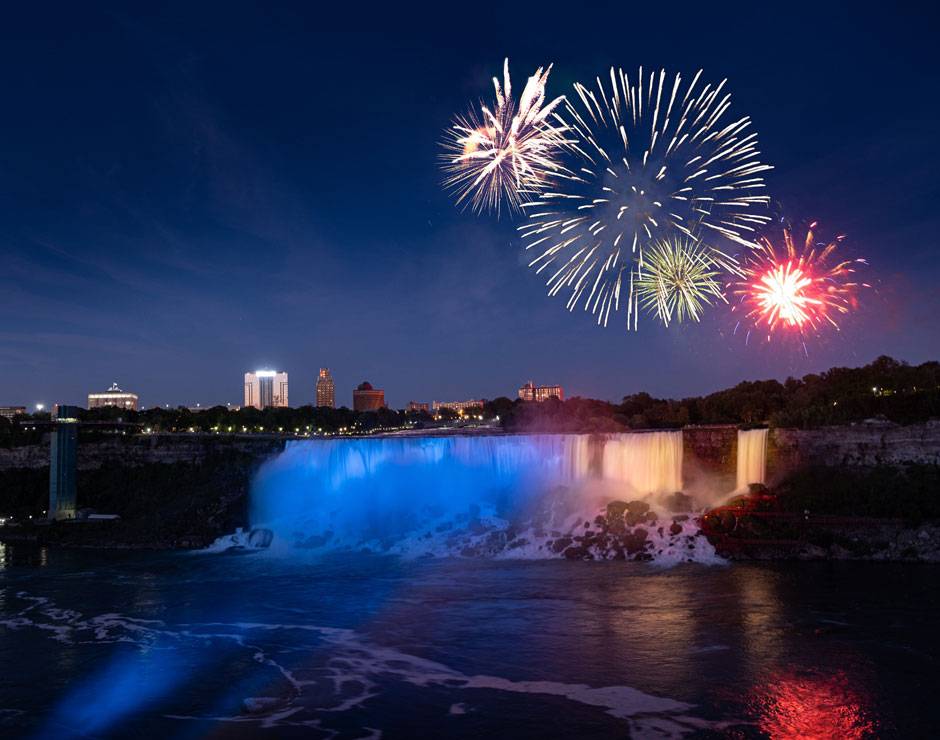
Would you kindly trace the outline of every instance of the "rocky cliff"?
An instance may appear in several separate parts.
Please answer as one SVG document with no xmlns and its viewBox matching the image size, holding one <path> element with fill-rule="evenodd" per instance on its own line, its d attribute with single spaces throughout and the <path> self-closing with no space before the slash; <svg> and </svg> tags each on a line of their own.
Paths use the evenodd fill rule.
<svg viewBox="0 0 940 740">
<path fill-rule="evenodd" d="M 931 421 L 923 424 L 902 426 L 886 422 L 864 423 L 840 427 L 830 427 L 810 430 L 776 429 L 771 430 L 768 443 L 768 476 L 777 477 L 791 470 L 812 465 L 865 467 L 903 465 L 912 463 L 936 465 L 940 463 L 940 421 Z"/>
<path fill-rule="evenodd" d="M 247 524 L 248 493 L 253 475 L 262 461 L 284 449 L 284 439 L 271 437 L 219 437 L 208 435 L 157 436 L 153 435 L 79 442 L 77 496 L 78 507 L 121 516 L 114 522 L 37 524 L 48 504 L 49 444 L 0 450 L 0 515 L 13 516 L 20 526 L 3 528 L 2 537 L 29 539 L 52 544 L 116 547 L 204 547 L 221 535 Z"/>
</svg>

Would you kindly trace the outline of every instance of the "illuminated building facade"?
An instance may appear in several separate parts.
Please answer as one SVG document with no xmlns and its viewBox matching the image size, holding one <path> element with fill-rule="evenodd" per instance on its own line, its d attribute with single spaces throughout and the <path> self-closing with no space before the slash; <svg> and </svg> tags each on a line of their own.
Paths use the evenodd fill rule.
<svg viewBox="0 0 940 740">
<path fill-rule="evenodd" d="M 430 407 L 427 402 L 423 402 L 409 401 L 406 408 L 406 411 L 411 412 L 430 412 Z"/>
<path fill-rule="evenodd" d="M 137 394 L 124 391 L 118 387 L 117 383 L 112 383 L 109 389 L 103 392 L 88 394 L 88 409 L 108 407 L 115 407 L 130 410 L 138 410 L 139 399 Z"/>
<path fill-rule="evenodd" d="M 541 402 L 551 398 L 564 399 L 563 390 L 560 385 L 554 385 L 536 386 L 531 380 L 519 389 L 518 396 L 521 400 Z"/>
<path fill-rule="evenodd" d="M 26 414 L 26 407 L 18 406 L 0 406 L 0 417 L 4 418 L 11 419 L 18 415 L 22 415 Z"/>
<path fill-rule="evenodd" d="M 245 373 L 244 407 L 252 406 L 258 409 L 273 407 L 289 407 L 288 384 L 288 373 L 271 370 L 256 370 L 258 371 Z"/>
<path fill-rule="evenodd" d="M 486 403 L 486 399 L 469 399 L 471 400 L 446 402 L 432 401 L 432 407 L 434 411 L 438 411 L 442 409 L 448 409 L 453 411 L 460 412 L 470 408 L 480 408 Z"/>
<path fill-rule="evenodd" d="M 384 394 L 384 390 L 376 389 L 368 382 L 362 382 L 353 392 L 353 411 L 374 411 L 386 406 Z"/>
<path fill-rule="evenodd" d="M 335 388 L 333 379 L 328 368 L 320 368 L 318 379 L 316 385 L 316 406 L 323 407 L 335 408 Z"/>
</svg>

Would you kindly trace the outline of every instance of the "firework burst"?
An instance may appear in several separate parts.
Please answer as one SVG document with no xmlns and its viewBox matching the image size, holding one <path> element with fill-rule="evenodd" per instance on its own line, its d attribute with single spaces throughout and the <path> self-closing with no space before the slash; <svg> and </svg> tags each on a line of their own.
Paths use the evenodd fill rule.
<svg viewBox="0 0 940 740">
<path fill-rule="evenodd" d="M 720 279 L 720 271 L 706 248 L 689 237 L 682 237 L 658 240 L 645 251 L 634 285 L 638 306 L 657 316 L 667 327 L 674 317 L 678 323 L 687 318 L 698 322 L 706 307 L 717 299 L 725 302 Z"/>
<path fill-rule="evenodd" d="M 557 117 L 567 125 L 568 149 L 577 161 L 556 175 L 551 185 L 522 205 L 530 219 L 519 229 L 529 248 L 539 251 L 529 266 L 548 275 L 549 296 L 569 290 L 568 310 L 572 310 L 580 303 L 597 316 L 598 323 L 606 325 L 611 312 L 626 304 L 628 328 L 636 328 L 638 308 L 635 286 L 643 251 L 658 239 L 683 236 L 696 241 L 699 234 L 710 244 L 722 239 L 754 248 L 756 232 L 770 221 L 762 174 L 771 167 L 760 163 L 756 132 L 749 132 L 750 118 L 729 118 L 730 95 L 724 91 L 725 81 L 715 85 L 702 83 L 700 70 L 687 85 L 679 74 L 669 77 L 664 70 L 644 74 L 642 67 L 632 80 L 624 71 L 611 69 L 608 82 L 597 77 L 595 88 L 575 84 L 576 100 L 568 99 Z M 735 263 L 719 249 L 713 249 L 713 262 L 733 271 Z"/>
<path fill-rule="evenodd" d="M 817 333 L 828 324 L 838 330 L 838 318 L 857 308 L 857 290 L 868 285 L 855 280 L 856 266 L 867 264 L 864 259 L 836 260 L 834 254 L 844 237 L 839 236 L 827 243 L 816 244 L 813 223 L 809 227 L 802 245 L 798 247 L 789 228 L 783 229 L 783 249 L 779 249 L 766 237 L 761 238 L 758 250 L 752 251 L 744 263 L 742 279 L 728 287 L 738 299 L 732 309 L 744 313 L 735 330 L 743 323 L 748 326 L 748 338 L 752 331 L 766 332 L 768 342 L 777 332 L 790 331 L 802 336 L 809 332 Z"/>
<path fill-rule="evenodd" d="M 495 106 L 491 109 L 482 103 L 479 111 L 471 111 L 467 116 L 457 117 L 445 135 L 442 167 L 445 173 L 444 185 L 455 193 L 458 206 L 470 204 L 475 212 L 491 211 L 499 214 L 503 205 L 511 211 L 518 211 L 523 199 L 535 195 L 558 170 L 557 156 L 565 140 L 565 126 L 552 115 L 564 98 L 559 96 L 546 105 L 545 89 L 551 66 L 540 68 L 530 77 L 517 103 L 513 100 L 508 58 L 504 61 L 503 84 L 494 76 Z"/>
</svg>

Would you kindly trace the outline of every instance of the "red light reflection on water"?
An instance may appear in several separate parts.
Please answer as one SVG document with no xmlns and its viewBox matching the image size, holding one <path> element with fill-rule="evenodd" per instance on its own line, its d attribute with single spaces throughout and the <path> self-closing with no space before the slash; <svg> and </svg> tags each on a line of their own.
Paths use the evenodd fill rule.
<svg viewBox="0 0 940 740">
<path fill-rule="evenodd" d="M 877 724 L 866 709 L 863 699 L 845 674 L 841 672 L 830 676 L 810 675 L 776 676 L 765 686 L 758 688 L 751 707 L 757 718 L 758 727 L 771 738 L 833 739 L 852 740 L 877 736 Z"/>
</svg>

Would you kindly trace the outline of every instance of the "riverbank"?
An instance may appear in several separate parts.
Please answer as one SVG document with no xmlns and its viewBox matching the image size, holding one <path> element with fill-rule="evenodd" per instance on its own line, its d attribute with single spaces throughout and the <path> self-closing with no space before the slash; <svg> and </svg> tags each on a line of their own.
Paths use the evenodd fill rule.
<svg viewBox="0 0 940 740">
<path fill-rule="evenodd" d="M 611 502 L 592 519 L 578 520 L 568 531 L 540 531 L 469 517 L 459 528 L 446 531 L 446 544 L 422 539 L 400 553 L 416 557 L 426 546 L 427 552 L 467 559 L 562 559 L 572 561 L 628 560 L 660 563 L 740 561 L 852 561 L 940 563 L 940 521 L 924 521 L 815 515 L 742 516 L 730 536 L 715 536 L 700 529 L 700 514 L 689 510 L 668 512 L 639 500 Z M 201 550 L 240 527 L 247 528 L 247 499 L 240 494 L 225 501 L 215 501 L 215 512 L 202 520 L 162 518 L 51 522 L 29 521 L 17 527 L 0 527 L 0 542 L 32 544 L 47 547 L 110 550 Z M 323 543 L 305 543 L 300 549 L 316 552 Z"/>
<path fill-rule="evenodd" d="M 217 449 L 191 460 L 170 462 L 145 462 L 129 466 L 106 459 L 97 467 L 80 471 L 78 478 L 79 514 L 92 512 L 118 516 L 117 520 L 42 522 L 48 496 L 48 467 L 0 470 L 0 484 L 6 516 L 12 516 L 14 522 L 0 528 L 0 541 L 30 541 L 50 546 L 128 549 L 190 549 L 206 547 L 219 537 L 247 525 L 250 484 L 259 466 L 271 453 L 263 446 L 256 450 Z"/>
</svg>

